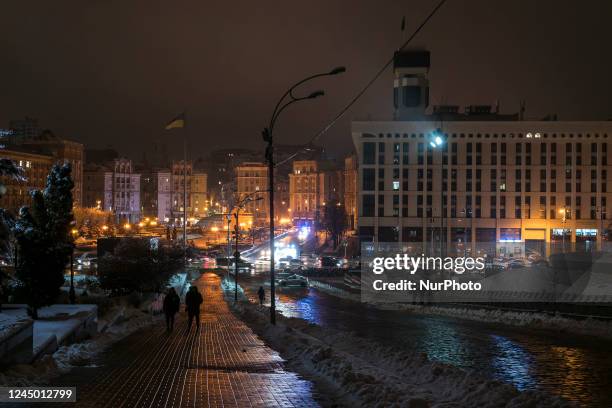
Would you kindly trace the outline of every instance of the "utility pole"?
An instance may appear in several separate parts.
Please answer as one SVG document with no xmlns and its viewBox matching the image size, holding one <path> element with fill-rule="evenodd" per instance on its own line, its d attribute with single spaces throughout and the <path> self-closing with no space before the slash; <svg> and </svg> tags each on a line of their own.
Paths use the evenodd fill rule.
<svg viewBox="0 0 612 408">
<path fill-rule="evenodd" d="M 230 240 L 231 233 L 230 229 L 231 221 L 231 212 L 228 207 L 228 213 L 226 217 L 227 219 L 227 252 L 228 272 L 229 270 L 229 260 L 231 256 L 231 238 Z"/>
</svg>

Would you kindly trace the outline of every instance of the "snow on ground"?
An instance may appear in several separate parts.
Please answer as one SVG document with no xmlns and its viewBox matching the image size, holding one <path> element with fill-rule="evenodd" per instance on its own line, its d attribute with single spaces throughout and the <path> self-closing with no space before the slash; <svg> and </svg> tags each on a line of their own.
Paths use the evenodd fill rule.
<svg viewBox="0 0 612 408">
<path fill-rule="evenodd" d="M 448 304 L 443 306 L 410 304 L 406 303 L 370 303 L 374 308 L 389 310 L 404 310 L 425 315 L 434 315 L 458 318 L 490 323 L 496 323 L 514 326 L 555 331 L 568 332 L 577 334 L 607 338 L 612 338 L 612 320 L 602 320 L 590 317 L 577 316 L 573 317 L 557 314 L 553 315 L 541 312 L 510 310 L 473 305 L 464 305 L 456 304 L 452 306 Z M 331 295 L 353 301 L 360 302 L 362 297 L 358 294 L 352 293 L 321 281 L 310 280 L 311 286 Z"/>
<path fill-rule="evenodd" d="M 96 306 L 84 304 L 80 305 L 57 304 L 44 307 L 39 309 L 39 319 L 33 321 L 33 345 L 34 355 L 44 345 L 49 341 L 50 337 L 55 336 L 59 344 L 82 323 L 84 318 L 96 312 Z M 27 313 L 27 305 L 11 305 L 11 308 L 5 308 L 6 315 L 16 319 L 29 320 Z"/>
<path fill-rule="evenodd" d="M 31 365 L 13 365 L 0 373 L 0 385 L 22 386 L 46 384 L 52 379 L 76 366 L 84 366 L 95 364 L 95 360 L 98 355 L 114 343 L 134 332 L 155 322 L 159 322 L 161 318 L 153 316 L 138 309 L 121 307 L 113 311 L 119 315 L 105 332 L 99 334 L 90 340 L 61 347 L 52 355 L 47 355 Z"/>
<path fill-rule="evenodd" d="M 7 338 L 11 336 L 16 332 L 20 330 L 23 326 L 27 326 L 31 320 L 27 316 L 19 315 L 12 313 L 8 313 L 4 310 L 0 315 L 0 342 Z"/>
<path fill-rule="evenodd" d="M 276 327 L 268 324 L 268 309 L 245 302 L 232 306 L 237 314 L 287 360 L 288 367 L 316 383 L 326 393 L 334 393 L 340 405 L 360 407 L 457 407 L 461 406 L 496 407 L 556 407 L 573 406 L 559 398 L 535 391 L 520 392 L 510 385 L 483 377 L 473 371 L 467 371 L 444 363 L 430 361 L 424 353 L 397 351 L 348 333 L 310 324 L 301 319 L 278 316 Z"/>
</svg>

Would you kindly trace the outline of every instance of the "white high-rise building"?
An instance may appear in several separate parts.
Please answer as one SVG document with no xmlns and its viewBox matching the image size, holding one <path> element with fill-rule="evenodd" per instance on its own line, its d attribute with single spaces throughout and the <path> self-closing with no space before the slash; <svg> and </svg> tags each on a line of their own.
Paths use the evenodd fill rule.
<svg viewBox="0 0 612 408">
<path fill-rule="evenodd" d="M 611 170 L 608 146 L 612 133 L 612 121 L 591 121 L 523 120 L 523 113 L 503 115 L 490 106 L 469 106 L 462 113 L 457 106 L 437 106 L 427 115 L 429 53 L 419 51 L 397 54 L 395 60 L 395 121 L 352 121 L 352 136 L 358 157 L 358 228 L 362 241 L 439 243 L 460 244 L 480 242 L 523 242 L 528 246 L 539 247 L 548 242 L 594 242 L 606 240 L 611 217 L 607 205 L 611 199 L 609 174 Z"/>
</svg>

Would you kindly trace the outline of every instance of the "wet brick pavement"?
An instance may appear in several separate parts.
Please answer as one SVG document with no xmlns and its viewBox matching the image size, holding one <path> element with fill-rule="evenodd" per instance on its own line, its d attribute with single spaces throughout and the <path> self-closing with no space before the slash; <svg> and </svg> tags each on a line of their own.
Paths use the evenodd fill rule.
<svg viewBox="0 0 612 408">
<path fill-rule="evenodd" d="M 98 368 L 77 368 L 57 381 L 54 385 L 77 386 L 77 404 L 64 404 L 68 407 L 311 407 L 318 406 L 313 397 L 312 384 L 300 378 L 295 374 L 284 370 L 283 361 L 275 351 L 267 347 L 246 325 L 232 314 L 224 300 L 220 285 L 220 279 L 216 274 L 206 273 L 196 283 L 204 298 L 201 313 L 201 327 L 199 331 L 192 327 L 190 332 L 186 332 L 186 318 L 183 304 L 173 332 L 168 334 L 162 325 L 141 330 L 120 341 L 101 356 Z"/>
</svg>

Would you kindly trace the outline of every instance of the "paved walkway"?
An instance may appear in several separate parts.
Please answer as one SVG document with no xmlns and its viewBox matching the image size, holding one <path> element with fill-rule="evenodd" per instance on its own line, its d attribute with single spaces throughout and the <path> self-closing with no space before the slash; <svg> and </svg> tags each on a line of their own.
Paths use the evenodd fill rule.
<svg viewBox="0 0 612 408">
<path fill-rule="evenodd" d="M 300 378 L 295 374 L 284 370 L 282 360 L 276 352 L 268 347 L 242 322 L 229 311 L 220 288 L 220 277 L 211 273 L 206 273 L 196 283 L 204 298 L 201 316 L 201 328 L 198 332 L 194 327 L 187 333 L 183 305 L 173 333 L 167 334 L 164 327 L 159 326 L 138 331 L 118 343 L 102 356 L 99 368 L 78 368 L 60 379 L 57 385 L 77 385 L 77 406 L 88 407 L 311 407 L 319 406 L 313 399 L 312 384 Z M 65 404 L 72 407 L 76 404 Z"/>
</svg>

